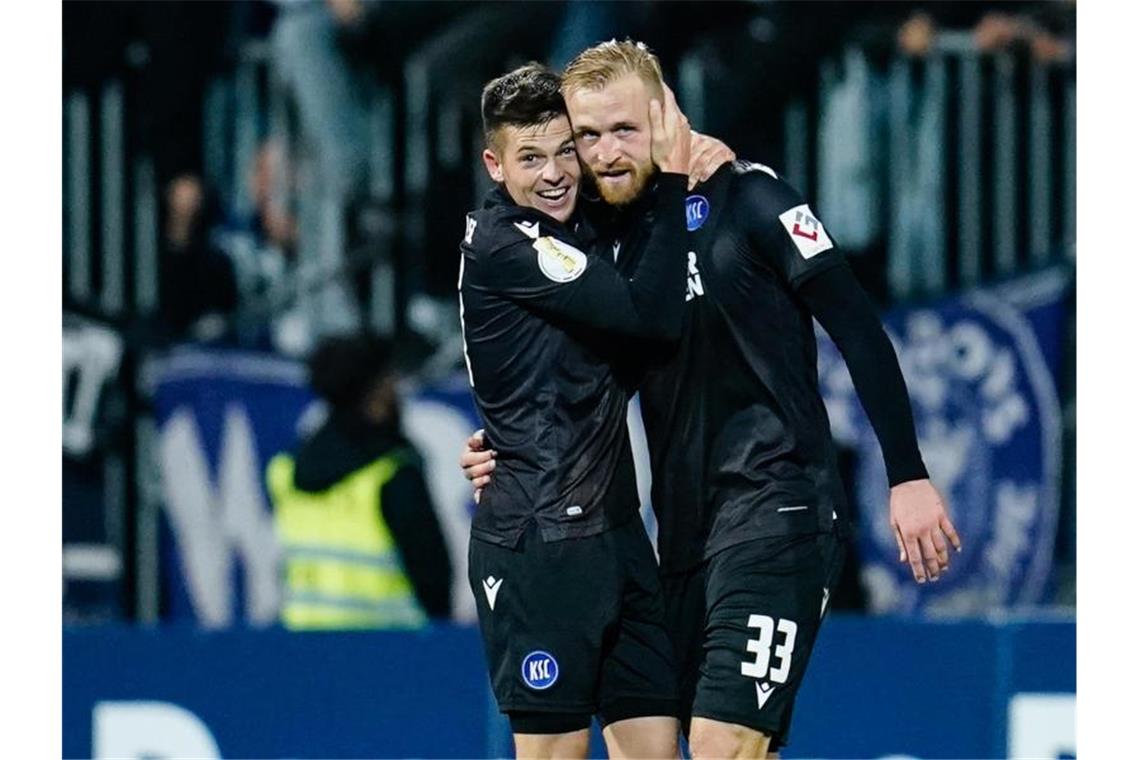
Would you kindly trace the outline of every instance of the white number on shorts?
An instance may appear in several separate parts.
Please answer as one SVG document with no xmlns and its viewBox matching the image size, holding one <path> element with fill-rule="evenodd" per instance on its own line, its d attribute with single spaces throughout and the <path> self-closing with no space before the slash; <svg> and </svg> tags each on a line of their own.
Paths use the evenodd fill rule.
<svg viewBox="0 0 1140 760">
<path fill-rule="evenodd" d="M 753 614 L 749 617 L 748 628 L 759 628 L 758 638 L 747 640 L 746 649 L 755 655 L 754 660 L 741 662 L 741 673 L 745 676 L 758 679 L 766 679 L 776 683 L 784 683 L 788 678 L 798 625 L 793 620 L 783 619 L 775 621 L 769 616 Z M 783 641 L 775 646 L 774 653 L 772 649 L 774 631 L 783 634 Z M 775 655 L 776 665 L 768 671 L 772 653 Z"/>
</svg>

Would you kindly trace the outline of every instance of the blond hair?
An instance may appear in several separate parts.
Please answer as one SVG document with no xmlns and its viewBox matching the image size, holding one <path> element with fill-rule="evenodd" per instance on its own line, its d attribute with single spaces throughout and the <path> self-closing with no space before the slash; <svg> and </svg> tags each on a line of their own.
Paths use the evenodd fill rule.
<svg viewBox="0 0 1140 760">
<path fill-rule="evenodd" d="M 644 43 L 628 39 L 621 41 L 611 39 L 588 48 L 577 55 L 567 66 L 562 77 L 562 91 L 564 96 L 579 90 L 598 90 L 629 74 L 637 74 L 650 90 L 651 97 L 663 99 L 664 95 L 663 77 L 659 61 Z"/>
</svg>

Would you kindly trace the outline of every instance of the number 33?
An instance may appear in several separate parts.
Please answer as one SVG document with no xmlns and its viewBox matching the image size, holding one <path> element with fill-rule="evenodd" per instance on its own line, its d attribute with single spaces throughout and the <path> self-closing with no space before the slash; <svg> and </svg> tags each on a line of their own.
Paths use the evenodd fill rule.
<svg viewBox="0 0 1140 760">
<path fill-rule="evenodd" d="M 797 624 L 793 620 L 783 619 L 775 621 L 770 616 L 751 614 L 748 621 L 748 628 L 759 628 L 759 637 L 747 640 L 746 649 L 755 655 L 754 660 L 741 662 L 741 673 L 745 676 L 758 679 L 767 679 L 775 683 L 785 683 L 789 674 L 797 630 Z M 772 649 L 774 631 L 783 635 L 783 641 Z M 773 654 L 777 663 L 769 671 L 769 665 Z"/>
</svg>

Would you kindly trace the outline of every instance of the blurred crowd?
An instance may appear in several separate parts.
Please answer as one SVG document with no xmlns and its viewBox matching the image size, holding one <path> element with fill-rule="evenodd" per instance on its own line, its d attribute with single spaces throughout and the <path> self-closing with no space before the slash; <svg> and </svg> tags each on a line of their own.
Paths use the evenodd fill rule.
<svg viewBox="0 0 1140 760">
<path fill-rule="evenodd" d="M 1075 60 L 1076 7 L 1073 0 L 1030 2 L 684 2 L 563 0 L 527 3 L 498 0 L 248 0 L 240 2 L 90 2 L 63 5 L 63 91 L 98 94 L 109 81 L 124 82 L 127 153 L 152 160 L 156 190 L 157 302 L 154 312 L 106 317 L 124 332 L 128 356 L 187 342 L 249 348 L 306 360 L 335 353 L 344 376 L 312 378 L 322 398 L 369 370 L 320 431 L 292 452 L 316 491 L 341 482 L 399 450 L 405 475 L 371 493 L 366 507 L 388 524 L 380 555 L 395 545 L 423 559 L 441 543 L 415 449 L 403 439 L 389 394 L 393 366 L 427 379 L 449 376 L 463 364 L 455 284 L 464 213 L 479 203 L 487 182 L 479 165 L 478 95 L 484 81 L 530 59 L 560 67 L 586 46 L 612 37 L 642 39 L 658 54 L 695 128 L 724 140 L 742 157 L 770 165 L 793 180 L 788 110 L 796 102 L 813 104 L 801 131 L 842 142 L 846 154 L 814 152 L 799 169 L 804 195 L 819 202 L 868 292 L 884 307 L 897 297 L 887 280 L 888 209 L 871 175 L 885 173 L 878 123 L 858 134 L 848 117 L 871 110 L 862 99 L 885 101 L 889 68 L 901 60 L 915 65 L 950 42 L 984 54 L 1004 53 L 1045 65 Z M 445 593 L 453 569 L 422 560 L 386 595 L 416 598 L 427 617 L 447 617 Z M 932 211 L 908 185 L 895 191 L 920 223 Z M 821 72 L 829 65 L 843 72 L 832 103 L 822 103 Z M 99 318 L 98 308 L 65 291 L 65 310 Z M 289 514 L 303 515 L 304 493 L 277 495 Z M 848 606 L 862 605 L 853 573 Z M 400 506 L 414 501 L 429 507 L 415 516 Z M 332 579 L 322 589 L 334 593 L 342 580 Z M 361 423 L 363 406 L 379 410 Z M 845 53 L 859 49 L 858 68 Z M 699 61 L 698 79 L 687 65 Z"/>
<path fill-rule="evenodd" d="M 371 0 L 262 0 L 226 3 L 75 3 L 64 7 L 64 90 L 87 87 L 120 75 L 137 82 L 135 139 L 153 155 L 161 191 L 161 318 L 168 338 L 231 341 L 303 356 L 321 334 L 356 328 L 368 320 L 368 260 L 355 263 L 349 253 L 378 204 L 398 213 L 414 202 L 430 219 L 423 235 L 399 236 L 393 272 L 401 278 L 395 321 L 384 330 L 434 349 L 453 333 L 454 233 L 464 210 L 477 201 L 477 179 L 433 176 L 432 187 L 417 199 L 398 192 L 377 199 L 375 169 L 369 166 L 369 93 L 372 86 L 392 87 L 398 105 L 407 105 L 406 60 L 467 21 L 525 16 L 527 34 L 518 36 L 518 47 L 490 58 L 475 80 L 492 76 L 507 63 L 535 57 L 558 67 L 584 46 L 616 35 L 644 39 L 674 71 L 686 51 L 700 50 L 709 69 L 699 128 L 724 139 L 741 154 L 779 167 L 783 149 L 783 109 L 789 99 L 811 93 L 818 83 L 819 62 L 855 41 L 881 61 L 899 51 L 911 56 L 929 55 L 939 29 L 971 30 L 977 50 L 1024 49 L 1045 62 L 1071 54 L 1075 36 L 1075 3 L 763 3 L 558 2 L 527 4 L 492 2 L 378 2 Z M 267 50 L 270 77 L 285 93 L 311 166 L 296 160 L 298 145 L 274 131 L 264 114 L 257 126 L 258 144 L 236 192 L 211 186 L 203 153 L 206 92 L 214 80 L 232 73 L 255 44 Z M 329 214 L 305 212 L 297 197 L 316 193 L 331 207 L 345 230 L 331 237 L 319 231 Z M 318 306 L 305 305 L 306 289 L 320 297 Z M 474 106 L 476 87 L 464 94 Z"/>
</svg>

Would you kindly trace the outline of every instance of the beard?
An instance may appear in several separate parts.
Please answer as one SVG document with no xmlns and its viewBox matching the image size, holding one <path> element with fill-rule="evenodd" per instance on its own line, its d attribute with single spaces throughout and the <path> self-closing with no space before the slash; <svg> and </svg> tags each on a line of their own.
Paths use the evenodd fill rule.
<svg viewBox="0 0 1140 760">
<path fill-rule="evenodd" d="M 589 167 L 590 178 L 602 199 L 609 205 L 620 207 L 630 204 L 640 197 L 656 171 L 655 165 L 650 162 L 643 164 L 627 163 L 609 169 L 628 169 L 629 173 L 627 181 L 617 188 L 600 180 L 593 168 Z"/>
</svg>

